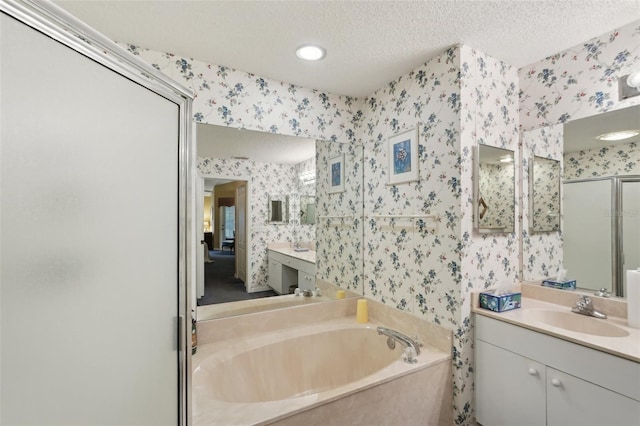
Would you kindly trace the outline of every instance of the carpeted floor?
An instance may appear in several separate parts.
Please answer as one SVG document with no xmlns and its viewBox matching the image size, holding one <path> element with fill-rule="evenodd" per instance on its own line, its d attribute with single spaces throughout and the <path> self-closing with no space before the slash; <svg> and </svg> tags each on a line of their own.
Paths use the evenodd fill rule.
<svg viewBox="0 0 640 426">
<path fill-rule="evenodd" d="M 199 306 L 243 300 L 274 296 L 278 294 L 273 291 L 269 291 L 253 293 L 247 293 L 245 289 L 244 284 L 241 280 L 234 278 L 235 266 L 235 254 L 228 250 L 223 251 L 209 251 L 209 258 L 215 262 L 209 263 L 205 263 L 205 291 L 204 296 L 197 301 L 197 305 Z"/>
</svg>

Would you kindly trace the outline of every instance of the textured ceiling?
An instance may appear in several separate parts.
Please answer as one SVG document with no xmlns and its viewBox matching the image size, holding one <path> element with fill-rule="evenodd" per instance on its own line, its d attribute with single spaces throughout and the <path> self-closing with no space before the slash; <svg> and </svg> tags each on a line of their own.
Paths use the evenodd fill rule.
<svg viewBox="0 0 640 426">
<path fill-rule="evenodd" d="M 57 0 L 57 4 L 114 40 L 172 53 L 331 93 L 361 97 L 371 94 L 394 79 L 408 72 L 455 43 L 463 43 L 519 68 L 640 18 L 640 0 L 580 0 L 498 1 L 476 0 L 386 1 L 193 1 L 172 0 L 143 1 Z M 318 63 L 306 63 L 295 56 L 295 48 L 304 43 L 318 43 L 327 49 L 327 57 Z"/>
</svg>

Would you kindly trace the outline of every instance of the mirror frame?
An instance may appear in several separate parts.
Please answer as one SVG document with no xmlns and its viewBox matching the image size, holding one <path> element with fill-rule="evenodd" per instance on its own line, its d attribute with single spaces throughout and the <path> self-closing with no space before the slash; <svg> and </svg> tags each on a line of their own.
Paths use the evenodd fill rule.
<svg viewBox="0 0 640 426">
<path fill-rule="evenodd" d="M 561 215 L 562 211 L 561 200 L 561 186 L 562 182 L 561 171 L 561 162 L 555 159 L 532 155 L 529 167 L 529 230 L 530 234 L 540 233 L 557 232 L 561 232 Z M 554 178 L 557 196 L 557 203 L 554 207 L 554 210 L 549 212 L 546 217 L 555 214 L 556 219 L 554 223 L 550 225 L 553 227 L 547 228 L 544 223 L 538 225 L 535 220 L 536 216 L 535 213 L 537 204 L 540 204 L 540 200 L 536 203 L 536 165 L 549 164 L 553 164 L 557 166 L 557 177 Z M 544 206 L 537 206 L 541 208 Z"/>
<path fill-rule="evenodd" d="M 270 194 L 268 197 L 268 212 L 267 223 L 274 224 L 289 224 L 289 195 L 280 195 Z M 274 214 L 273 205 L 274 202 L 281 202 L 282 204 L 281 211 L 282 209 L 282 220 L 274 220 L 273 217 Z"/>
<path fill-rule="evenodd" d="M 475 152 L 473 164 L 473 229 L 480 234 L 509 234 L 515 232 L 517 216 L 516 215 L 516 192 L 515 169 L 515 153 L 513 150 L 482 144 L 475 146 Z M 480 194 L 480 175 L 481 151 L 486 151 L 487 149 L 504 151 L 505 156 L 510 154 L 511 162 L 513 166 L 511 208 L 513 219 L 512 227 L 510 229 L 500 228 L 493 228 L 481 227 L 480 220 L 481 213 L 479 208 L 480 204 L 486 205 Z"/>
<path fill-rule="evenodd" d="M 314 210 L 313 221 L 309 221 L 308 215 L 307 208 L 309 204 L 315 204 L 315 199 L 316 199 L 315 195 L 299 195 L 299 206 L 298 221 L 300 225 L 316 225 L 316 216 Z M 312 202 L 304 202 L 309 200 Z M 304 220 L 302 219 L 304 215 Z"/>
</svg>

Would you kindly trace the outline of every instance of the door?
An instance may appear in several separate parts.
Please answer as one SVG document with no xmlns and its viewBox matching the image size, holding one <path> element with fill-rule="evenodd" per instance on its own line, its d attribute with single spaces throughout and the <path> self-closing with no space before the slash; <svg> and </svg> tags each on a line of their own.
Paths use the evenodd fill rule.
<svg viewBox="0 0 640 426">
<path fill-rule="evenodd" d="M 246 221 L 247 215 L 247 204 L 246 200 L 247 190 L 247 185 L 245 181 L 236 188 L 236 260 L 236 276 L 245 283 L 245 288 L 247 288 L 247 281 L 246 279 L 247 271 L 246 267 L 247 263 L 247 238 L 246 229 L 247 225 Z"/>
<path fill-rule="evenodd" d="M 200 298 L 204 296 L 205 282 L 204 270 L 205 260 L 205 244 L 203 244 L 204 240 L 204 225 L 203 221 L 204 215 L 203 213 L 204 209 L 204 178 L 198 177 L 196 180 L 196 213 L 200 219 L 196 222 L 197 234 L 201 240 L 197 247 L 196 260 L 197 258 L 196 271 L 196 278 L 197 282 L 196 293 L 196 297 Z"/>
<path fill-rule="evenodd" d="M 620 183 L 621 185 L 621 207 L 618 213 L 621 228 L 619 234 L 621 238 L 622 253 L 621 254 L 620 282 L 622 282 L 624 291 L 626 291 L 626 271 L 640 268 L 640 179 L 622 178 Z"/>
<path fill-rule="evenodd" d="M 576 426 L 595 425 L 622 426 L 637 425 L 640 420 L 640 402 L 619 394 L 563 372 L 547 367 L 547 426 Z"/>
<path fill-rule="evenodd" d="M 167 90 L 161 95 L 143 86 L 166 87 L 155 81 L 149 83 L 122 63 L 117 66 L 124 76 L 101 64 L 117 63 L 115 44 L 106 56 L 101 45 L 84 44 L 82 54 L 7 15 L 6 4 L 1 4 L 0 25 L 0 129 L 0 279 L 1 355 L 0 424 L 173 425 L 184 419 L 180 405 L 181 367 L 187 355 L 179 351 L 180 293 L 186 294 L 186 280 L 180 285 L 187 260 L 179 245 L 186 240 L 184 206 L 179 200 L 187 186 L 179 171 L 186 167 L 180 160 L 181 142 L 188 114 Z M 55 34 L 58 40 L 79 44 L 71 25 Z M 29 12 L 28 22 L 48 32 L 47 20 Z M 46 212 L 46 226 L 41 226 L 43 205 Z"/>
<path fill-rule="evenodd" d="M 568 270 L 567 278 L 577 280 L 577 286 L 584 289 L 597 290 L 601 288 L 605 288 L 613 292 L 613 255 L 612 240 L 613 236 L 612 227 L 612 207 L 613 185 L 611 179 L 568 182 L 563 183 L 563 244 L 564 268 Z"/>
<path fill-rule="evenodd" d="M 545 365 L 539 363 L 480 340 L 475 340 L 475 393 L 477 421 L 484 425 L 502 425 L 517 426 L 524 425 L 537 426 L 544 425 L 546 421 L 545 408 Z"/>
</svg>

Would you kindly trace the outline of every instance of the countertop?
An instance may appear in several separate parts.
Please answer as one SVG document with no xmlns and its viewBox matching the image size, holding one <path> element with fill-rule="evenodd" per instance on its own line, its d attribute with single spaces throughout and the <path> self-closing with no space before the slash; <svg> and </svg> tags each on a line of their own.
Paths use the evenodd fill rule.
<svg viewBox="0 0 640 426">
<path fill-rule="evenodd" d="M 315 264 L 316 252 L 310 249 L 306 251 L 295 251 L 295 249 L 291 247 L 287 247 L 269 246 L 268 249 L 291 257 Z"/>
<path fill-rule="evenodd" d="M 629 327 L 625 319 L 610 316 L 606 319 L 600 320 L 614 325 L 628 332 L 628 336 L 620 337 L 611 337 L 588 334 L 557 327 L 540 322 L 525 318 L 525 310 L 546 310 L 566 312 L 579 316 L 577 313 L 571 313 L 571 308 L 561 305 L 530 298 L 522 297 L 521 308 L 499 313 L 480 308 L 476 302 L 471 310 L 476 314 L 493 318 L 568 341 L 621 357 L 640 363 L 640 329 Z M 585 316 L 585 320 L 591 319 Z"/>
</svg>

